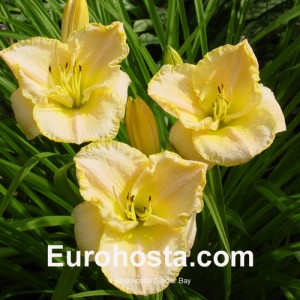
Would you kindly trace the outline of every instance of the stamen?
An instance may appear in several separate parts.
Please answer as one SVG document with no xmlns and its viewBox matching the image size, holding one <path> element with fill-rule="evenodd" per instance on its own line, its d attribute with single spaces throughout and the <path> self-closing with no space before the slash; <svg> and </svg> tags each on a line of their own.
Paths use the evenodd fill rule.
<svg viewBox="0 0 300 300">
<path fill-rule="evenodd" d="M 52 74 L 52 69 L 51 64 L 48 68 L 50 75 L 51 75 L 50 80 L 54 86 L 59 85 L 70 95 L 73 100 L 73 104 L 72 107 L 80 107 L 82 104 L 81 78 L 82 74 L 82 66 L 77 64 L 77 61 L 74 62 L 73 67 L 68 60 L 67 62 L 58 63 L 58 78 L 56 74 Z"/>
<path fill-rule="evenodd" d="M 223 83 L 222 82 L 221 86 L 217 86 L 218 94 L 215 101 L 212 103 L 213 113 L 213 117 L 214 121 L 220 120 L 218 121 L 223 121 L 226 116 L 228 108 L 229 102 L 225 97 L 225 95 Z"/>
<path fill-rule="evenodd" d="M 140 221 L 144 221 L 151 215 L 152 211 L 151 200 L 151 196 L 149 196 L 148 201 L 149 199 L 148 206 L 149 207 L 145 206 L 142 207 L 136 206 L 135 199 L 135 195 L 130 195 L 130 193 L 128 193 L 126 199 L 127 197 L 127 207 L 126 211 L 127 217 L 128 219 L 136 221 L 136 220 Z"/>
</svg>

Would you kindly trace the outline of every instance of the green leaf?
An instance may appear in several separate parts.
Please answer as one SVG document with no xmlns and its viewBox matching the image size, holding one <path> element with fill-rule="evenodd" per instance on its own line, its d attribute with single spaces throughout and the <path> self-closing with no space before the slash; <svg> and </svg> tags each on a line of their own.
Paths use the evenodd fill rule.
<svg viewBox="0 0 300 300">
<path fill-rule="evenodd" d="M 123 299 L 132 299 L 134 298 L 130 295 L 129 295 L 117 290 L 97 290 L 93 291 L 83 292 L 75 294 L 69 296 L 68 299 L 82 299 L 83 297 L 87 297 L 104 296 L 120 297 Z"/>
<path fill-rule="evenodd" d="M 11 198 L 16 190 L 20 184 L 31 170 L 41 159 L 49 157 L 55 155 L 54 153 L 39 153 L 41 154 L 37 154 L 29 159 L 20 169 L 11 183 L 8 190 L 7 189 L 7 193 L 4 197 L 0 205 L 0 217 L 3 214 Z"/>
<path fill-rule="evenodd" d="M 28 219 L 18 220 L 20 221 L 14 221 L 13 223 L 9 224 L 14 228 L 20 231 L 36 230 L 37 229 L 45 227 L 62 226 L 72 224 L 74 224 L 74 219 L 70 216 L 42 216 L 44 217 L 39 217 Z"/>
<path fill-rule="evenodd" d="M 75 267 L 71 268 L 69 267 L 65 267 L 62 272 L 58 280 L 54 293 L 52 297 L 52 300 L 63 300 L 68 299 L 68 297 L 71 293 L 74 285 L 82 269 L 82 267 Z"/>
</svg>

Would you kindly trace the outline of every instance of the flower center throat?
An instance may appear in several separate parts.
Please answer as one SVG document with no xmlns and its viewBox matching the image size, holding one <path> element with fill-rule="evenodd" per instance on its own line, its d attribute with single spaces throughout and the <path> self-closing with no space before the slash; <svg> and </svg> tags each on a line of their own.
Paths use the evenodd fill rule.
<svg viewBox="0 0 300 300">
<path fill-rule="evenodd" d="M 52 86 L 60 85 L 63 91 L 71 97 L 73 103 L 65 102 L 64 101 L 64 105 L 70 108 L 79 108 L 82 104 L 81 77 L 82 79 L 82 66 L 75 61 L 74 65 L 72 66 L 67 62 L 63 65 L 59 64 L 57 69 L 55 73 L 50 64 L 49 68 L 50 80 Z"/>
<path fill-rule="evenodd" d="M 137 201 L 135 201 L 135 195 L 130 195 L 128 192 L 127 197 L 127 201 L 126 210 L 127 218 L 134 221 L 144 221 L 151 215 L 152 211 L 151 200 L 151 196 L 148 197 L 148 203 L 144 203 L 144 205 L 139 205 L 137 204 L 142 204 Z"/>
</svg>

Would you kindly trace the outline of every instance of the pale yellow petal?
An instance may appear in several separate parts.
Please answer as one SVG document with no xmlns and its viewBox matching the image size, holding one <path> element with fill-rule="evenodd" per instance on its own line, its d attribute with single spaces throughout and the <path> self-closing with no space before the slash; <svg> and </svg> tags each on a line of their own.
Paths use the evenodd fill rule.
<svg viewBox="0 0 300 300">
<path fill-rule="evenodd" d="M 92 251 L 96 252 L 99 251 L 99 247 L 104 228 L 104 224 L 98 207 L 92 203 L 84 201 L 84 202 L 80 204 L 75 207 L 72 213 L 74 220 L 75 225 L 74 228 L 75 237 L 77 245 L 80 251 L 84 252 L 85 251 Z"/>
<path fill-rule="evenodd" d="M 78 62 L 83 66 L 82 71 L 82 84 L 84 88 L 91 86 L 105 80 L 109 72 L 120 67 L 116 66 L 128 55 L 129 51 L 128 45 L 126 43 L 126 35 L 122 23 L 118 22 L 115 22 L 107 26 L 96 23 L 89 24 L 84 30 L 78 31 L 71 34 L 68 41 L 68 45 L 70 49 L 77 48 L 78 50 Z"/>
<path fill-rule="evenodd" d="M 189 128 L 198 128 L 199 121 L 205 116 L 199 105 L 199 100 L 192 87 L 192 75 L 196 67 L 195 65 L 187 64 L 174 66 L 170 65 L 164 65 L 154 77 L 153 77 L 148 86 L 148 94 L 167 112 L 177 118 Z"/>
<path fill-rule="evenodd" d="M 41 99 L 45 95 L 45 91 L 50 88 L 49 75 L 49 67 L 55 58 L 55 50 L 58 46 L 64 48 L 61 43 L 57 40 L 39 37 L 35 37 L 27 40 L 24 40 L 14 44 L 8 48 L 1 51 L 0 55 L 12 71 L 18 80 L 24 96 L 31 99 L 34 103 L 37 102 L 41 103 L 45 99 Z"/>
<path fill-rule="evenodd" d="M 218 94 L 218 89 L 224 88 L 224 97 L 230 105 L 227 113 L 228 115 L 243 114 L 259 104 L 259 97 L 257 97 L 257 83 L 259 80 L 258 64 L 255 56 L 247 40 L 245 40 L 236 45 L 227 45 L 217 48 L 206 54 L 204 58 L 199 61 L 193 73 L 192 82 L 196 93 L 201 101 L 201 106 L 205 110 L 209 111 Z"/>
<path fill-rule="evenodd" d="M 106 88 L 99 88 L 91 93 L 90 100 L 77 109 L 70 109 L 64 106 L 54 102 L 46 106 L 35 106 L 34 111 L 34 117 L 42 134 L 50 139 L 61 142 L 74 143 L 80 144 L 84 142 L 95 141 L 104 138 L 114 138 L 118 131 L 121 119 L 123 118 L 125 109 L 119 96 Z"/>
<path fill-rule="evenodd" d="M 75 157 L 76 168 L 77 176 L 81 194 L 86 201 L 92 201 L 97 203 L 101 209 L 101 214 L 106 223 L 120 231 L 126 231 L 136 226 L 138 222 L 127 220 L 125 211 L 126 207 L 127 195 L 130 191 L 136 179 L 143 170 L 147 167 L 148 163 L 147 157 L 137 150 L 125 144 L 113 141 L 102 141 L 104 142 L 93 143 L 83 148 Z"/>
<path fill-rule="evenodd" d="M 262 85 L 260 85 L 260 86 L 262 93 L 262 98 L 261 102 L 259 106 L 260 107 L 267 110 L 268 112 L 272 114 L 276 123 L 275 133 L 281 132 L 286 130 L 286 125 L 284 116 L 282 110 L 275 97 L 272 91 L 268 88 Z"/>
<path fill-rule="evenodd" d="M 143 221 L 143 226 L 152 226 L 156 225 L 161 224 L 165 225 L 170 226 L 170 222 L 167 220 L 163 218 L 156 215 L 151 214 L 151 216 L 150 214 L 144 222 Z"/>
<path fill-rule="evenodd" d="M 124 109 L 128 98 L 128 87 L 130 83 L 130 80 L 128 75 L 124 72 L 118 69 L 114 69 L 116 70 L 111 71 L 105 79 L 103 82 L 99 81 L 97 84 L 87 88 L 83 91 L 83 95 L 84 99 L 87 99 L 87 101 L 83 100 L 84 103 L 90 100 L 91 95 L 93 96 L 94 91 L 98 89 L 107 89 L 113 91 L 114 95 L 118 96 L 121 104 L 122 109 L 123 107 Z M 122 119 L 124 116 L 124 111 L 122 111 Z"/>
<path fill-rule="evenodd" d="M 208 168 L 214 167 L 214 163 L 205 160 L 195 148 L 192 139 L 193 130 L 192 129 L 188 129 L 183 126 L 180 121 L 177 121 L 173 126 L 171 129 L 169 138 L 172 145 L 175 149 L 176 151 L 182 158 L 191 160 L 200 161 L 205 163 L 208 164 Z"/>
<path fill-rule="evenodd" d="M 105 86 L 110 89 L 116 94 L 118 94 L 120 100 L 124 108 L 125 108 L 128 97 L 128 87 L 130 83 L 130 79 L 128 75 L 124 72 L 118 69 L 110 73 L 110 74 L 101 85 Z M 123 119 L 124 115 L 123 113 L 122 117 Z"/>
<path fill-rule="evenodd" d="M 187 255 L 190 256 L 190 251 L 193 246 L 195 239 L 197 231 L 196 216 L 197 214 L 195 213 L 189 221 L 184 229 L 185 235 L 186 233 L 187 247 Z"/>
<path fill-rule="evenodd" d="M 161 153 L 149 156 L 149 168 L 143 172 L 134 185 L 132 191 L 132 195 L 135 195 L 135 202 L 138 206 L 140 201 L 147 201 L 151 195 L 152 214 L 168 221 L 169 225 L 174 227 L 185 226 L 193 213 L 201 211 L 203 206 L 202 193 L 206 182 L 205 175 L 207 165 L 200 162 L 183 160 L 178 154 L 166 151 Z"/>
<path fill-rule="evenodd" d="M 223 128 L 216 131 L 205 131 L 193 132 L 192 137 L 195 148 L 205 159 L 214 163 L 226 166 L 231 166 L 240 164 L 246 162 L 270 146 L 274 139 L 275 135 L 275 129 L 276 125 L 273 117 L 269 112 L 264 109 L 254 108 L 247 115 L 233 120 Z"/>
<path fill-rule="evenodd" d="M 175 230 L 163 225 L 159 225 L 148 227 L 144 227 L 140 225 L 133 230 L 124 234 L 111 230 L 105 230 L 100 245 L 100 249 L 108 252 L 115 261 L 111 261 L 108 265 L 102 267 L 102 271 L 111 283 L 124 292 L 139 295 L 147 295 L 156 293 L 162 291 L 172 282 L 174 282 L 180 271 L 184 262 L 178 261 L 174 261 L 176 251 L 186 251 L 185 237 L 182 230 Z M 167 266 L 164 260 L 164 256 L 163 252 L 166 249 L 172 253 L 167 255 L 172 266 Z M 162 262 L 156 266 L 152 266 L 158 262 L 154 260 L 157 258 Z M 127 254 L 127 265 L 124 266 L 124 258 Z M 117 249 L 118 253 L 123 252 L 123 254 L 115 255 L 115 249 Z M 135 254 L 134 251 L 141 251 L 142 255 Z M 143 253 L 146 259 L 144 265 L 142 256 Z M 135 262 L 130 262 L 130 255 Z M 149 253 L 154 250 L 157 254 Z"/>
<path fill-rule="evenodd" d="M 25 135 L 28 139 L 32 139 L 39 135 L 41 133 L 40 132 L 34 119 L 33 118 L 33 108 L 34 106 L 32 102 L 28 99 L 23 96 L 19 88 L 11 95 L 10 101 L 11 100 L 13 110 L 17 121 L 23 130 L 23 131 Z"/>
</svg>

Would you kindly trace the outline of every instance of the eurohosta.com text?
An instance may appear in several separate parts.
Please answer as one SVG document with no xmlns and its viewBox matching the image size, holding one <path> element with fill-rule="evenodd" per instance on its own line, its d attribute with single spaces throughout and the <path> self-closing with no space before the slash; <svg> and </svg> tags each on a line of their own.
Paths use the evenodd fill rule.
<svg viewBox="0 0 300 300">
<path fill-rule="evenodd" d="M 200 251 L 197 256 L 197 262 L 191 261 L 188 262 L 186 251 L 178 251 L 172 252 L 168 246 L 162 252 L 154 250 L 145 253 L 142 251 L 138 250 L 128 253 L 123 250 L 119 250 L 117 245 L 114 245 L 113 250 L 109 252 L 103 250 L 98 252 L 92 251 L 63 251 L 63 245 L 48 245 L 48 267 L 62 267 L 66 265 L 70 267 L 83 266 L 88 267 L 92 259 L 100 267 L 112 264 L 115 266 L 122 266 L 126 267 L 130 264 L 136 267 L 141 267 L 146 264 L 151 267 L 157 267 L 164 263 L 168 267 L 183 267 L 187 266 L 194 267 L 197 265 L 201 267 L 208 267 L 212 265 L 219 267 L 224 267 L 229 264 L 233 267 L 253 267 L 254 263 L 254 258 L 253 254 L 250 250 L 244 251 L 231 251 L 229 255 L 226 251 L 221 250 L 212 254 L 208 250 Z"/>
</svg>

